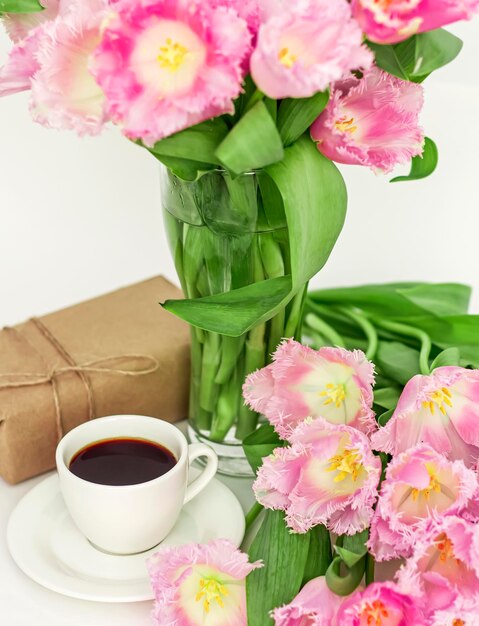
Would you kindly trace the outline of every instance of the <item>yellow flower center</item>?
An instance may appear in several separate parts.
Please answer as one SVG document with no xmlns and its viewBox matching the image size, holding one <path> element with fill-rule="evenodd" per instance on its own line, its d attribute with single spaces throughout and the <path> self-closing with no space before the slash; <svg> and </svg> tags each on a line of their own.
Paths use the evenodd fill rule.
<svg viewBox="0 0 479 626">
<path fill-rule="evenodd" d="M 354 117 L 348 117 L 344 115 L 335 121 L 335 126 L 340 132 L 353 133 L 358 129 L 358 125 L 354 125 L 355 121 Z"/>
<path fill-rule="evenodd" d="M 337 471 L 338 473 L 333 482 L 342 482 L 346 477 L 350 476 L 354 482 L 356 481 L 363 466 L 361 462 L 361 456 L 358 450 L 354 448 L 350 449 L 346 449 L 340 454 L 334 456 L 329 459 L 330 466 L 327 470 L 328 472 Z"/>
<path fill-rule="evenodd" d="M 220 582 L 212 578 L 205 578 L 199 580 L 199 590 L 195 598 L 197 602 L 202 601 L 205 612 L 208 613 L 212 602 L 216 602 L 219 607 L 224 608 L 223 596 L 227 596 L 229 593 L 226 587 Z"/>
<path fill-rule="evenodd" d="M 435 540 L 435 544 L 439 553 L 439 559 L 443 564 L 450 559 L 455 558 L 454 549 L 453 543 L 445 533 L 441 533 L 441 534 L 437 536 Z"/>
<path fill-rule="evenodd" d="M 160 47 L 160 52 L 157 58 L 161 68 L 169 70 L 171 72 L 177 71 L 183 63 L 186 55 L 188 53 L 188 49 L 179 43 L 174 41 L 170 38 L 167 38 L 165 43 L 166 44 Z"/>
<path fill-rule="evenodd" d="M 324 405 L 334 404 L 336 408 L 340 408 L 345 399 L 346 395 L 345 389 L 343 384 L 334 384 L 330 383 L 326 385 L 326 389 L 318 394 L 322 397 L 325 397 Z"/>
<path fill-rule="evenodd" d="M 459 618 L 455 618 L 452 623 L 452 626 L 465 626 L 465 622 L 461 619 Z"/>
<path fill-rule="evenodd" d="M 278 58 L 281 64 L 288 68 L 292 68 L 297 60 L 297 56 L 291 53 L 288 47 L 285 47 L 280 50 L 278 54 Z"/>
<path fill-rule="evenodd" d="M 435 409 L 436 405 L 442 414 L 446 416 L 446 411 L 445 406 L 452 407 L 453 405 L 451 399 L 452 395 L 448 388 L 444 387 L 439 390 L 433 392 L 428 395 L 428 400 L 422 402 L 423 408 L 428 408 L 433 416 Z"/>
<path fill-rule="evenodd" d="M 428 502 L 431 492 L 441 493 L 441 485 L 433 468 L 428 466 L 427 469 L 430 479 L 429 486 L 424 489 L 420 490 L 416 488 L 412 488 L 412 495 L 413 501 L 416 501 L 422 494 Z"/>
<path fill-rule="evenodd" d="M 389 614 L 385 606 L 381 601 L 377 600 L 371 604 L 367 603 L 360 616 L 361 618 L 365 618 L 367 626 L 383 626 L 383 620 L 388 618 Z"/>
</svg>

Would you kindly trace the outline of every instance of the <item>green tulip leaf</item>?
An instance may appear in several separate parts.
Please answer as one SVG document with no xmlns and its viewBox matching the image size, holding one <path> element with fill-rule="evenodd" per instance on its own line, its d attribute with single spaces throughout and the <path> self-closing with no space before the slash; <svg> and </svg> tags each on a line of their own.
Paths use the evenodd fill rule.
<svg viewBox="0 0 479 626">
<path fill-rule="evenodd" d="M 375 362 L 383 374 L 401 385 L 405 385 L 412 377 L 420 373 L 419 364 L 419 351 L 414 349 L 399 342 L 387 342 L 381 341 L 377 352 L 375 356 Z M 383 408 L 393 408 L 388 405 Z"/>
<path fill-rule="evenodd" d="M 156 157 L 160 160 L 166 157 L 165 164 L 176 163 L 170 159 L 184 159 L 188 162 L 197 161 L 199 170 L 203 164 L 217 165 L 220 163 L 215 154 L 216 150 L 228 132 L 228 128 L 225 122 L 220 117 L 215 119 L 206 121 L 170 136 L 158 142 L 152 147 L 147 149 Z"/>
<path fill-rule="evenodd" d="M 319 576 L 324 576 L 332 560 L 331 540 L 329 530 L 324 526 L 320 524 L 311 529 L 308 533 L 310 537 L 310 543 L 308 557 L 305 568 L 302 584 L 303 586 L 311 580 Z"/>
<path fill-rule="evenodd" d="M 255 104 L 238 122 L 228 133 L 216 150 L 216 159 L 233 173 L 238 174 L 248 171 L 263 168 L 282 159 L 284 155 L 283 146 L 277 127 L 264 102 L 260 101 Z"/>
<path fill-rule="evenodd" d="M 425 178 L 432 174 L 436 169 L 438 161 L 438 152 L 436 144 L 429 138 L 426 136 L 422 155 L 413 157 L 411 161 L 411 169 L 409 175 L 398 176 L 390 180 L 390 183 L 419 180 Z"/>
<path fill-rule="evenodd" d="M 386 411 L 380 415 L 378 419 L 377 419 L 379 426 L 384 427 L 388 422 L 391 418 L 394 413 L 395 409 L 393 408 Z"/>
<path fill-rule="evenodd" d="M 364 574 L 366 561 L 364 556 L 360 558 L 358 562 L 350 568 L 345 566 L 346 572 L 343 576 L 341 572 L 341 564 L 344 563 L 341 556 L 337 555 L 332 562 L 327 571 L 325 577 L 327 585 L 332 592 L 340 596 L 348 596 L 359 586 Z"/>
<path fill-rule="evenodd" d="M 319 152 L 311 139 L 305 136 L 285 150 L 284 160 L 267 168 L 266 172 L 274 181 L 282 196 L 289 230 L 293 289 L 298 289 L 313 277 L 326 263 L 344 224 L 347 202 L 347 191 L 342 177 L 336 166 Z"/>
<path fill-rule="evenodd" d="M 16 13 L 23 14 L 34 13 L 39 12 L 44 10 L 44 7 L 36 0 L 0 0 L 0 15 L 3 13 Z"/>
<path fill-rule="evenodd" d="M 468 364 L 479 369 L 479 315 L 458 315 L 456 316 L 432 317 L 413 318 L 408 322 L 412 325 L 427 332 L 434 344 L 440 348 L 445 349 L 451 347 L 456 347 L 460 349 L 461 357 L 461 365 Z"/>
<path fill-rule="evenodd" d="M 398 289 L 398 293 L 411 302 L 415 304 L 423 309 L 437 316 L 452 315 L 461 315 L 468 312 L 469 304 L 472 291 L 471 287 L 466 285 L 456 283 L 430 284 L 425 283 L 414 286 L 408 288 Z"/>
<path fill-rule="evenodd" d="M 434 360 L 431 365 L 431 371 L 439 367 L 448 366 L 460 366 L 461 362 L 461 356 L 459 348 L 455 347 L 450 347 L 440 352 Z"/>
<path fill-rule="evenodd" d="M 374 403 L 386 409 L 391 409 L 395 408 L 399 399 L 402 390 L 398 387 L 387 387 L 380 389 L 374 389 Z"/>
<path fill-rule="evenodd" d="M 269 456 L 275 449 L 284 445 L 284 443 L 274 429 L 270 424 L 264 424 L 243 440 L 243 448 L 248 461 L 255 473 L 262 464 L 264 457 Z"/>
<path fill-rule="evenodd" d="M 414 82 L 421 82 L 434 71 L 446 65 L 456 58 L 463 45 L 461 40 L 444 29 L 437 29 L 432 31 L 415 35 L 402 42 L 391 45 L 382 45 L 368 41 L 367 44 L 374 53 L 376 64 L 385 71 L 402 79 Z"/>
<path fill-rule="evenodd" d="M 282 100 L 279 109 L 277 123 L 280 135 L 285 146 L 288 146 L 295 142 L 311 125 L 325 108 L 329 99 L 329 91 L 324 91 L 307 98 L 286 99 Z"/>
<path fill-rule="evenodd" d="M 410 66 L 409 76 L 420 81 L 424 80 L 430 73 L 448 64 L 456 58 L 460 52 L 463 46 L 463 42 L 458 37 L 443 29 L 437 29 L 432 31 L 419 34 L 413 37 L 415 46 L 414 64 Z"/>
<path fill-rule="evenodd" d="M 469 286 L 453 283 L 389 283 L 385 284 L 374 284 L 352 287 L 319 290 L 310 292 L 309 296 L 313 302 L 330 305 L 334 304 L 338 305 L 355 306 L 370 314 L 388 318 L 399 319 L 428 315 L 460 315 L 467 312 L 471 290 Z"/>
<path fill-rule="evenodd" d="M 381 45 L 373 42 L 367 41 L 367 45 L 373 52 L 375 56 L 375 61 L 376 65 L 387 72 L 404 80 L 409 80 L 409 76 L 403 58 L 394 45 Z"/>
<path fill-rule="evenodd" d="M 162 304 L 165 309 L 186 321 L 193 326 L 214 332 L 230 336 L 240 336 L 255 326 L 273 317 L 277 310 L 286 304 L 291 297 L 291 276 L 285 276 L 259 282 L 228 292 L 201 298 L 178 300 L 168 300 Z"/>
<path fill-rule="evenodd" d="M 366 551 L 366 549 L 363 554 L 358 554 L 356 553 L 341 547 L 335 546 L 335 550 L 347 567 L 351 568 L 359 562 L 363 558 Z"/>
<path fill-rule="evenodd" d="M 365 569 L 366 562 L 365 557 L 367 553 L 366 542 L 368 538 L 368 529 L 364 531 L 351 536 L 346 536 L 342 537 L 342 545 L 336 545 L 334 549 L 338 556 L 333 560 L 326 573 L 326 581 L 330 589 L 335 593 L 342 596 L 349 595 L 361 582 Z M 345 576 L 341 574 L 341 562 L 346 572 Z"/>
<path fill-rule="evenodd" d="M 262 560 L 265 566 L 260 569 L 255 570 L 246 578 L 247 616 L 248 626 L 273 626 L 273 621 L 270 615 L 271 610 L 290 602 L 301 588 L 307 561 L 310 544 L 310 533 L 301 534 L 291 533 L 284 520 L 284 512 L 267 510 L 262 524 L 250 548 L 249 553 L 251 561 Z"/>
</svg>

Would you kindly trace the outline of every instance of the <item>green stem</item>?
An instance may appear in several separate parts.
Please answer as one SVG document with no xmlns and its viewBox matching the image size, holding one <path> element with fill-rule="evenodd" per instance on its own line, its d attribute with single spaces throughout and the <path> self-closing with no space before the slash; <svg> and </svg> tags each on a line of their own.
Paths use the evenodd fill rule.
<svg viewBox="0 0 479 626">
<path fill-rule="evenodd" d="M 430 375 L 429 358 L 432 345 L 429 335 L 425 332 L 417 328 L 401 323 L 378 319 L 374 321 L 379 327 L 397 334 L 415 338 L 419 340 L 421 344 L 419 360 L 420 371 L 424 375 Z"/>
<path fill-rule="evenodd" d="M 211 440 L 219 442 L 223 441 L 228 432 L 238 417 L 240 397 L 239 391 L 241 388 L 242 382 L 241 378 L 243 371 L 242 363 L 239 363 L 234 374 L 229 381 L 220 387 L 215 411 L 213 416 L 210 436 Z"/>
<path fill-rule="evenodd" d="M 254 371 L 264 366 L 266 358 L 265 351 L 265 338 L 266 324 L 260 324 L 251 330 L 246 341 L 245 364 L 245 376 Z M 240 407 L 238 423 L 236 430 L 236 437 L 241 440 L 255 430 L 259 415 L 244 404 Z"/>
<path fill-rule="evenodd" d="M 191 376 L 190 389 L 189 412 L 190 418 L 196 425 L 199 430 L 209 430 L 211 425 L 211 415 L 209 412 L 200 410 L 199 402 L 201 387 L 202 355 L 202 343 L 199 341 L 194 327 L 191 327 Z"/>
<path fill-rule="evenodd" d="M 304 288 L 301 288 L 292 300 L 291 304 L 291 308 L 288 317 L 284 334 L 285 337 L 295 337 L 298 331 L 303 312 L 304 299 L 305 289 L 307 288 L 307 284 Z"/>
<path fill-rule="evenodd" d="M 366 357 L 371 360 L 373 360 L 378 348 L 378 336 L 374 327 L 368 319 L 360 312 L 349 307 L 339 307 L 339 309 L 357 323 L 366 336 L 368 342 L 368 346 L 366 352 Z"/>
<path fill-rule="evenodd" d="M 218 384 L 224 384 L 229 380 L 237 364 L 238 359 L 244 346 L 245 340 L 245 336 L 237 337 L 222 336 L 221 363 L 215 378 L 215 382 Z"/>
<path fill-rule="evenodd" d="M 201 408 L 207 411 L 214 412 L 218 391 L 218 387 L 215 383 L 216 372 L 219 366 L 220 357 L 221 337 L 218 333 L 208 332 L 205 336 L 200 386 L 200 396 L 199 400 Z"/>
<path fill-rule="evenodd" d="M 345 347 L 344 341 L 340 335 L 328 324 L 324 320 L 320 318 L 314 313 L 307 313 L 305 320 L 307 325 L 317 332 L 318 332 L 328 340 L 334 346 Z"/>
<path fill-rule="evenodd" d="M 273 278 L 280 277 L 285 275 L 285 265 L 280 245 L 275 239 L 273 233 L 266 233 L 259 236 L 259 241 L 260 251 L 266 278 Z M 267 358 L 272 354 L 283 337 L 285 320 L 285 310 L 281 309 L 269 322 L 269 336 L 267 354 Z"/>
<path fill-rule="evenodd" d="M 253 106 L 259 102 L 259 101 L 264 99 L 265 95 L 261 90 L 257 89 L 256 89 L 250 98 L 245 107 L 243 115 L 245 115 L 249 110 L 253 108 Z"/>
<path fill-rule="evenodd" d="M 245 516 L 245 530 L 247 531 L 263 510 L 263 506 L 256 501 L 255 503 Z"/>
<path fill-rule="evenodd" d="M 370 553 L 366 553 L 365 581 L 366 585 L 373 583 L 375 578 L 375 559 Z"/>
</svg>

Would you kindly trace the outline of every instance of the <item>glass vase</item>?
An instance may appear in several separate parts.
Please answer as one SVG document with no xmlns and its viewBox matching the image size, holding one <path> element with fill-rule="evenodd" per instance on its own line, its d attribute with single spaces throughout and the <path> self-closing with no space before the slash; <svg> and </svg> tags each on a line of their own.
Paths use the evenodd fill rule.
<svg viewBox="0 0 479 626">
<path fill-rule="evenodd" d="M 185 182 L 164 167 L 161 174 L 162 203 L 168 240 L 185 298 L 198 298 L 222 293 L 268 279 L 290 274 L 290 260 L 288 230 L 281 202 L 264 203 L 261 189 L 272 182 L 261 172 L 252 172 L 233 178 L 226 171 L 216 170 L 204 174 L 195 182 Z M 245 405 L 242 398 L 242 386 L 247 375 L 270 362 L 271 355 L 282 338 L 299 336 L 306 286 L 268 322 L 258 324 L 242 336 L 232 337 L 191 327 L 191 374 L 189 412 L 189 440 L 205 442 L 212 446 L 219 456 L 219 468 L 222 473 L 238 476 L 251 476 L 252 472 L 243 453 L 242 440 L 259 426 L 261 417 Z"/>
</svg>

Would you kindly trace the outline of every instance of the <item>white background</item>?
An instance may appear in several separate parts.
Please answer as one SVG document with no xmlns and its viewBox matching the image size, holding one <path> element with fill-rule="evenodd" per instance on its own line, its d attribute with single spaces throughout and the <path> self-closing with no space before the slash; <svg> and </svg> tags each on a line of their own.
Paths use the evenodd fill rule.
<svg viewBox="0 0 479 626">
<path fill-rule="evenodd" d="M 97 138 L 79 139 L 73 133 L 48 130 L 33 123 L 29 117 L 27 93 L 0 100 L 0 325 L 13 324 L 31 316 L 45 313 L 158 273 L 174 279 L 175 274 L 165 241 L 160 208 L 157 162 L 146 152 L 128 142 L 113 127 Z M 368 168 L 343 166 L 350 198 L 346 225 L 327 266 L 312 284 L 327 286 L 410 279 L 434 281 L 462 281 L 474 286 L 476 293 L 472 306 L 479 311 L 479 207 L 477 187 L 479 180 L 479 19 L 450 28 L 465 40 L 464 50 L 456 61 L 427 80 L 422 125 L 439 146 L 440 162 L 436 175 L 424 181 L 390 185 L 387 177 L 374 175 Z M 5 59 L 10 42 L 0 34 L 0 64 Z"/>
</svg>

